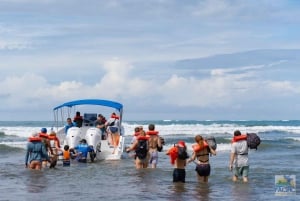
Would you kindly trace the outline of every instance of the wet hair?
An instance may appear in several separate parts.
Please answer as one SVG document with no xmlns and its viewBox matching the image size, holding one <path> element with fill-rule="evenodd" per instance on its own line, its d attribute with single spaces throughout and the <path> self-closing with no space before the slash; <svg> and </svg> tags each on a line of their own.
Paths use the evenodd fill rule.
<svg viewBox="0 0 300 201">
<path fill-rule="evenodd" d="M 138 136 L 146 136 L 146 132 L 143 130 L 138 131 L 140 132 L 140 135 Z"/>
<path fill-rule="evenodd" d="M 204 145 L 204 140 L 202 136 L 200 135 L 196 135 L 195 137 L 195 141 L 199 144 L 200 148 L 201 149 Z"/>
<path fill-rule="evenodd" d="M 64 148 L 65 151 L 68 151 L 69 149 L 69 145 L 65 145 Z"/>
<path fill-rule="evenodd" d="M 154 124 L 150 124 L 149 123 L 148 128 L 150 131 L 154 131 L 155 129 L 155 125 Z"/>
<path fill-rule="evenodd" d="M 141 131 L 140 130 L 140 128 L 139 127 L 135 127 L 134 131 L 137 132 Z"/>
<path fill-rule="evenodd" d="M 238 130 L 237 130 L 235 131 L 234 132 L 234 136 L 240 136 L 241 134 L 242 133 Z"/>
</svg>

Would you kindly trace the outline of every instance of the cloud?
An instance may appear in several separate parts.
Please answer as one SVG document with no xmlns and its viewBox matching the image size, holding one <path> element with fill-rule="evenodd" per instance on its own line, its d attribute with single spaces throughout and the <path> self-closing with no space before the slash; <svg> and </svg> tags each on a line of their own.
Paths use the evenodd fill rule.
<svg viewBox="0 0 300 201">
<path fill-rule="evenodd" d="M 89 98 L 99 98 L 117 100 L 125 104 L 129 110 L 140 110 L 149 111 L 141 108 L 147 107 L 151 107 L 153 112 L 163 113 L 161 106 L 166 104 L 170 108 L 178 108 L 179 111 L 184 108 L 205 109 L 218 109 L 232 108 L 235 110 L 241 110 L 245 104 L 252 102 L 262 101 L 261 104 L 267 104 L 268 101 L 280 99 L 284 96 L 291 97 L 299 95 L 300 91 L 300 84 L 296 82 L 286 81 L 263 80 L 263 66 L 249 66 L 236 68 L 216 69 L 211 69 L 211 73 L 208 76 L 200 78 L 193 76 L 186 77 L 179 74 L 175 74 L 170 71 L 170 75 L 167 79 L 158 81 L 154 79 L 144 79 L 141 75 L 132 73 L 137 67 L 128 61 L 116 58 L 107 61 L 103 63 L 102 69 L 104 73 L 95 84 L 89 84 L 73 80 L 69 81 L 63 81 L 56 84 L 50 83 L 45 77 L 32 73 L 27 73 L 21 76 L 10 76 L 0 82 L 1 92 L 1 103 L 0 110 L 4 111 L 9 109 L 14 110 L 38 111 L 41 108 L 52 108 L 54 104 L 76 99 Z M 151 69 L 143 71 L 146 75 Z M 167 112 L 168 108 L 163 108 Z"/>
<path fill-rule="evenodd" d="M 126 104 L 128 110 L 155 112 L 168 114 L 168 106 L 172 107 L 171 111 L 218 108 L 225 112 L 229 108 L 236 108 L 235 112 L 239 112 L 244 105 L 267 106 L 270 100 L 277 100 L 276 104 L 282 106 L 284 98 L 298 98 L 299 86 L 297 75 L 298 58 L 299 52 L 295 51 L 271 51 L 275 48 L 281 49 L 291 47 L 299 49 L 299 3 L 281 0 L 277 1 L 263 0 L 258 2 L 231 0 L 199 0 L 187 2 L 182 1 L 160 0 L 141 2 L 134 0 L 90 1 L 87 5 L 78 0 L 49 0 L 37 2 L 33 0 L 0 1 L 1 18 L 0 23 L 0 62 L 1 111 L 9 108 L 30 111 L 51 108 L 54 104 L 81 98 L 98 98 L 117 99 Z M 200 58 L 201 62 L 179 62 L 177 66 L 172 64 L 192 58 Z M 268 49 L 272 52 L 254 50 L 258 49 Z M 213 57 L 219 53 L 221 57 Z"/>
</svg>

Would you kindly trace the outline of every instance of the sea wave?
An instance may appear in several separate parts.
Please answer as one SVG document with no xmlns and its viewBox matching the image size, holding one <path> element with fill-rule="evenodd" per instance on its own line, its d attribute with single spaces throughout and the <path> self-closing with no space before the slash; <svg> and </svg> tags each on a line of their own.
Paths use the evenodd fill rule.
<svg viewBox="0 0 300 201">
<path fill-rule="evenodd" d="M 23 143 L 17 144 L 19 143 L 13 143 L 1 144 L 0 142 L 0 150 L 1 154 L 11 153 L 22 152 L 24 149 L 26 145 Z"/>
<path fill-rule="evenodd" d="M 230 142 L 233 135 L 234 130 L 239 130 L 243 133 L 258 133 L 262 140 L 268 141 L 273 140 L 291 140 L 299 142 L 300 134 L 300 121 L 183 121 L 166 120 L 162 121 L 125 121 L 123 124 L 125 132 L 125 136 L 129 138 L 133 135 L 135 126 L 143 126 L 144 130 L 147 130 L 150 123 L 154 123 L 159 134 L 169 141 L 169 146 L 175 143 L 180 139 L 184 139 L 189 143 L 193 143 L 195 135 L 200 134 L 204 136 L 214 136 L 217 140 L 218 144 L 223 144 L 220 149 L 228 150 L 228 146 L 230 146 Z M 18 123 L 6 125 L 2 122 L 0 125 L 0 144 L 4 144 L 11 147 L 20 147 L 24 148 L 27 142 L 27 138 L 34 132 L 39 131 L 42 127 L 46 127 L 50 131 L 52 128 L 53 123 L 49 122 L 28 122 L 25 124 Z M 54 128 L 55 131 L 58 128 Z"/>
</svg>

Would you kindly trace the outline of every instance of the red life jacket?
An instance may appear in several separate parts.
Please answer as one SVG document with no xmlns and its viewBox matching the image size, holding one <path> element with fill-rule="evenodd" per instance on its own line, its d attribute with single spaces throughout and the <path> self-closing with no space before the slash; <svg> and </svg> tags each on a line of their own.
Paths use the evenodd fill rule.
<svg viewBox="0 0 300 201">
<path fill-rule="evenodd" d="M 176 146 L 175 146 L 171 148 L 170 148 L 168 152 L 168 154 L 170 157 L 170 161 L 173 166 L 175 163 L 176 158 L 177 160 L 178 154 L 178 150 Z"/>
<path fill-rule="evenodd" d="M 39 133 L 39 137 L 43 138 L 47 138 L 48 140 L 48 136 L 49 137 L 47 133 Z"/>
<path fill-rule="evenodd" d="M 147 136 L 139 136 L 138 135 L 137 140 L 149 140 L 149 137 Z"/>
<path fill-rule="evenodd" d="M 119 119 L 119 116 L 113 114 L 112 113 L 111 118 L 118 119 Z"/>
<path fill-rule="evenodd" d="M 41 138 L 39 137 L 29 137 L 28 140 L 30 142 L 41 142 Z"/>
<path fill-rule="evenodd" d="M 200 148 L 200 145 L 197 143 L 192 145 L 192 148 L 194 152 L 198 152 L 203 150 L 209 147 L 206 141 L 202 141 L 205 143 L 203 143 L 203 147 Z"/>
<path fill-rule="evenodd" d="M 159 132 L 157 131 L 147 131 L 146 134 L 149 135 L 158 135 Z"/>
<path fill-rule="evenodd" d="M 232 143 L 237 142 L 243 140 L 247 140 L 247 135 L 241 135 L 237 136 L 234 136 L 232 140 Z"/>
</svg>

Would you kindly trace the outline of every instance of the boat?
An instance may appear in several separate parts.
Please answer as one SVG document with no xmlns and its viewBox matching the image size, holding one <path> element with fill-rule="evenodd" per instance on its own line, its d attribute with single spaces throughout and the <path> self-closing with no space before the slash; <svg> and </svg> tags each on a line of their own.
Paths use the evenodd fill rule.
<svg viewBox="0 0 300 201">
<path fill-rule="evenodd" d="M 52 129 L 56 132 L 56 134 L 60 141 L 62 147 L 68 144 L 70 148 L 74 148 L 75 146 L 79 144 L 82 139 L 86 140 L 88 144 L 94 148 L 96 154 L 96 158 L 88 156 L 88 161 L 101 160 L 118 160 L 122 159 L 125 153 L 124 150 L 124 146 L 125 139 L 124 134 L 124 129 L 122 125 L 123 109 L 123 105 L 117 102 L 109 100 L 95 99 L 83 99 L 81 100 L 76 100 L 64 103 L 53 108 L 54 118 L 55 124 Z M 118 146 L 114 152 L 114 147 L 110 146 L 108 140 L 102 138 L 100 129 L 95 127 L 94 123 L 97 119 L 97 116 L 101 113 L 97 113 L 97 111 L 103 111 L 103 107 L 107 109 L 108 107 L 111 115 L 112 111 L 118 116 L 120 124 L 119 130 L 121 135 Z M 83 120 L 81 127 L 70 127 L 67 131 L 66 135 L 64 126 L 66 123 L 66 119 L 69 118 L 73 119 L 77 110 L 82 114 Z M 92 112 L 87 108 L 92 107 Z M 88 111 L 82 111 L 84 107 Z M 77 107 L 80 107 L 79 111 Z"/>
</svg>

